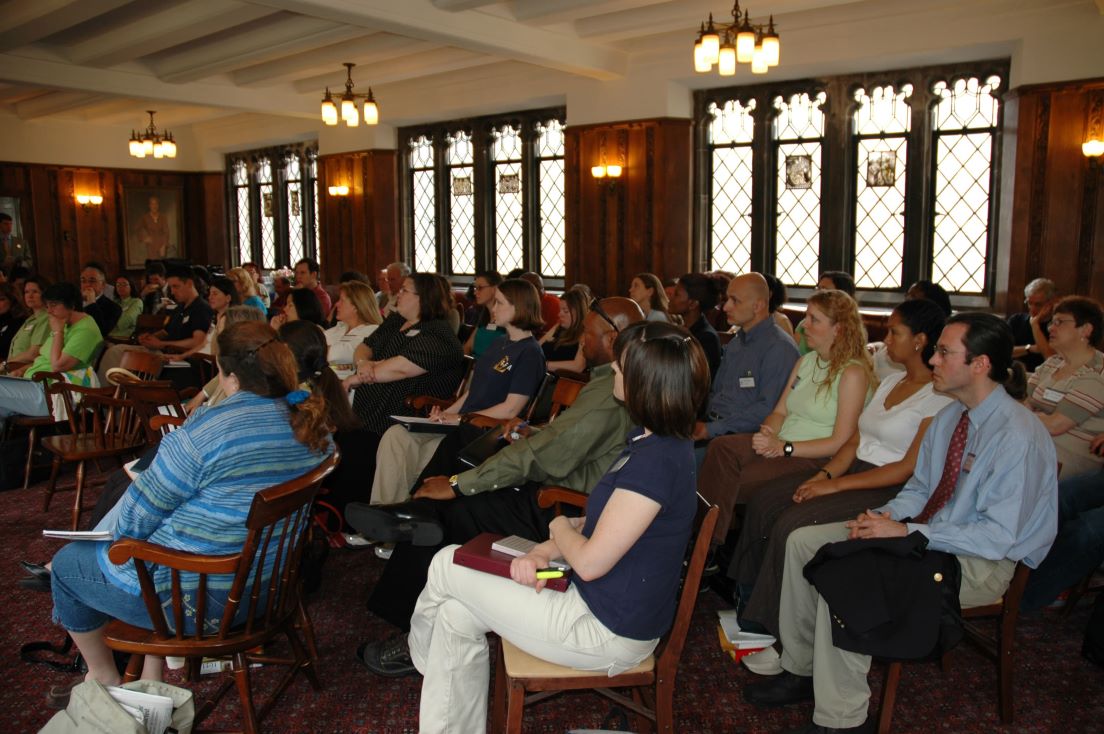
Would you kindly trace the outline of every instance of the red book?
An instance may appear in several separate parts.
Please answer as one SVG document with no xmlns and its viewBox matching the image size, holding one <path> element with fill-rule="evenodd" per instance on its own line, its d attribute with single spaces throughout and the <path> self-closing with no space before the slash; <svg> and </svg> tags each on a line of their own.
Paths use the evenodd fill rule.
<svg viewBox="0 0 1104 734">
<path fill-rule="evenodd" d="M 513 556 L 492 549 L 492 544 L 504 536 L 492 533 L 483 533 L 458 548 L 454 552 L 453 563 L 487 573 L 511 579 L 510 569 Z M 564 577 L 547 580 L 545 588 L 561 592 L 566 590 L 569 582 L 568 571 Z"/>
</svg>

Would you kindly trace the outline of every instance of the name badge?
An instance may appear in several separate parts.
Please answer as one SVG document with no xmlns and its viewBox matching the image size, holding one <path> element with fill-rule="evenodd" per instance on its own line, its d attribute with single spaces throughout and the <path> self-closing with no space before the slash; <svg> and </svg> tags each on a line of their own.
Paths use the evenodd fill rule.
<svg viewBox="0 0 1104 734">
<path fill-rule="evenodd" d="M 184 316 L 182 319 L 182 324 L 186 324 L 188 323 L 190 319 L 190 315 L 188 316 Z"/>
<path fill-rule="evenodd" d="M 493 323 L 489 323 L 484 327 L 485 329 L 493 331 L 498 329 L 498 325 L 492 322 Z"/>
<path fill-rule="evenodd" d="M 407 337 L 412 337 L 417 336 L 420 332 L 420 330 L 415 329 L 411 329 L 406 332 Z"/>
<path fill-rule="evenodd" d="M 1043 393 L 1043 399 L 1049 402 L 1056 403 L 1061 401 L 1065 397 L 1065 393 L 1051 388 L 1046 388 Z"/>
<path fill-rule="evenodd" d="M 963 472 L 968 474 L 971 470 L 975 460 L 976 460 L 976 454 L 970 451 L 966 456 L 963 462 Z"/>
<path fill-rule="evenodd" d="M 754 377 L 748 376 L 739 378 L 739 388 L 755 388 L 755 381 Z"/>
</svg>

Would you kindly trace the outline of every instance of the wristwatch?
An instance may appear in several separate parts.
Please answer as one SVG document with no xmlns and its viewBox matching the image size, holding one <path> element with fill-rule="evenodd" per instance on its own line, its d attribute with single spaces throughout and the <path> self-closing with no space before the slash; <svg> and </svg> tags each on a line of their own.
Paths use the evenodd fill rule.
<svg viewBox="0 0 1104 734">
<path fill-rule="evenodd" d="M 461 496 L 460 485 L 459 487 L 458 476 L 459 475 L 455 474 L 450 476 L 448 480 L 450 486 L 457 497 Z"/>
<path fill-rule="evenodd" d="M 794 450 L 794 446 L 792 442 L 786 441 L 783 447 L 783 452 L 784 456 L 788 457 L 792 456 Z"/>
</svg>

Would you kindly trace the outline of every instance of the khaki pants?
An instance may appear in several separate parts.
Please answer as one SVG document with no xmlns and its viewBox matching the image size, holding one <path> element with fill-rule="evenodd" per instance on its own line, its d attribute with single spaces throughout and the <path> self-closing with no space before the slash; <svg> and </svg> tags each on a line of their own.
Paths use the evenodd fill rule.
<svg viewBox="0 0 1104 734">
<path fill-rule="evenodd" d="M 847 539 L 848 531 L 843 522 L 805 527 L 791 533 L 787 543 L 779 623 L 782 647 L 781 665 L 785 670 L 797 675 L 813 676 L 815 700 L 813 722 L 823 727 L 844 728 L 859 726 L 866 720 L 870 695 L 867 677 L 871 660 L 870 656 L 842 650 L 833 645 L 830 613 L 826 603 L 816 590 L 804 577 L 803 569 L 823 545 Z M 1004 594 L 1014 573 L 1015 562 L 1009 560 L 993 561 L 967 556 L 958 556 L 961 568 L 960 602 L 963 609 L 993 603 Z"/>
<path fill-rule="evenodd" d="M 378 446 L 375 471 L 372 485 L 371 504 L 391 504 L 409 499 L 415 481 L 429 462 L 445 434 L 425 433 L 411 433 L 400 425 L 391 426 L 383 435 Z"/>
</svg>

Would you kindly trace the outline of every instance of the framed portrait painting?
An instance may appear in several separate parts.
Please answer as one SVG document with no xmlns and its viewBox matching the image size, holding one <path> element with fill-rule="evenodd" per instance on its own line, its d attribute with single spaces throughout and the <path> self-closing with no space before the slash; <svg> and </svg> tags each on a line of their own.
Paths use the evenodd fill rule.
<svg viewBox="0 0 1104 734">
<path fill-rule="evenodd" d="M 147 259 L 185 258 L 183 232 L 183 189 L 170 187 L 151 188 L 145 187 L 123 187 L 123 202 L 126 267 L 130 269 L 142 269 Z"/>
</svg>

